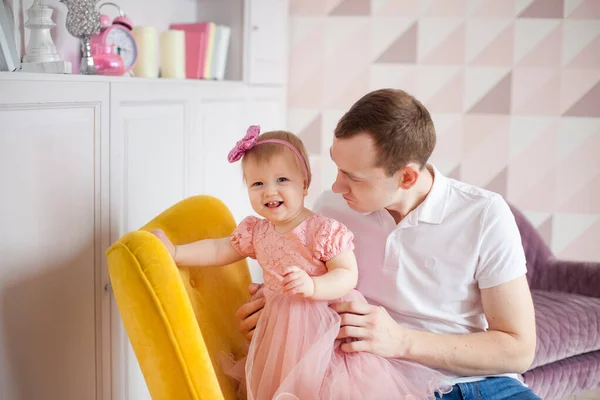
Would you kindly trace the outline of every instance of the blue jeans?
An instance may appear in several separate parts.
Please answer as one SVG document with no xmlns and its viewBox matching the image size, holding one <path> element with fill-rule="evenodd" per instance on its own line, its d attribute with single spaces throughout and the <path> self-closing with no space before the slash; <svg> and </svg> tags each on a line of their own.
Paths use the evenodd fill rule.
<svg viewBox="0 0 600 400">
<path fill-rule="evenodd" d="M 442 400 L 541 400 L 541 398 L 534 394 L 530 389 L 514 378 L 506 377 L 495 377 L 468 383 L 459 383 L 454 386 L 452 391 L 448 394 L 443 395 Z M 437 394 L 435 399 L 441 399 Z"/>
</svg>

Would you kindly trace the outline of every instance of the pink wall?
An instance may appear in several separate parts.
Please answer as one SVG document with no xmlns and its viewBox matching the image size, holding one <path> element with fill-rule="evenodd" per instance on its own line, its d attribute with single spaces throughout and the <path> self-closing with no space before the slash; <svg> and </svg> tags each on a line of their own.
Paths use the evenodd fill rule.
<svg viewBox="0 0 600 400">
<path fill-rule="evenodd" d="M 433 114 L 438 134 L 438 146 L 432 161 L 447 175 L 499 192 L 526 212 L 558 255 L 574 259 L 600 260 L 600 40 L 600 0 L 564 0 L 291 0 L 292 18 L 289 104 L 291 129 L 301 134 L 310 149 L 316 174 L 312 194 L 329 187 L 335 175 L 335 169 L 328 156 L 334 126 L 344 111 L 363 94 L 372 89 L 391 87 L 407 90 L 427 105 Z"/>
</svg>

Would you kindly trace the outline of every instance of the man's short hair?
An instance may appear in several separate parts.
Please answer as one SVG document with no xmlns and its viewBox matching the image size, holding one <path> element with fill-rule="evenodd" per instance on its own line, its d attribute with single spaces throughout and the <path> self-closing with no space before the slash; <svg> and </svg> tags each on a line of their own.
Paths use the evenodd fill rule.
<svg viewBox="0 0 600 400">
<path fill-rule="evenodd" d="M 355 103 L 351 108 L 339 121 L 335 129 L 335 138 L 349 138 L 361 133 L 366 133 L 374 139 L 378 154 L 376 166 L 384 168 L 389 177 L 397 171 L 410 163 L 417 163 L 421 168 L 425 166 L 433 151 L 436 143 L 436 135 L 434 125 L 429 112 L 424 105 L 415 98 L 402 90 L 394 89 L 380 89 L 367 94 Z"/>
</svg>

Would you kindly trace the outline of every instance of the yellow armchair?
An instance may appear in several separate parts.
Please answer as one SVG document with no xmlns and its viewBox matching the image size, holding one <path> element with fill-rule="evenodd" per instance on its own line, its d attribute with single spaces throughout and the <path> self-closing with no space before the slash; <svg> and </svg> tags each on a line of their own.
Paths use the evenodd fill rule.
<svg viewBox="0 0 600 400">
<path fill-rule="evenodd" d="M 165 247 L 150 231 L 160 227 L 175 244 L 189 243 L 200 239 L 224 237 L 230 234 L 236 226 L 230 211 L 220 200 L 209 196 L 195 196 L 184 200 L 169 208 L 139 230 L 125 234 L 107 250 L 108 269 L 116 301 L 128 336 L 153 400 L 200 400 L 235 399 L 238 387 L 221 369 L 216 359 L 221 352 L 240 357 L 248 343 L 239 330 L 234 311 L 249 298 L 247 288 L 251 280 L 246 260 L 223 267 L 177 268 Z"/>
</svg>

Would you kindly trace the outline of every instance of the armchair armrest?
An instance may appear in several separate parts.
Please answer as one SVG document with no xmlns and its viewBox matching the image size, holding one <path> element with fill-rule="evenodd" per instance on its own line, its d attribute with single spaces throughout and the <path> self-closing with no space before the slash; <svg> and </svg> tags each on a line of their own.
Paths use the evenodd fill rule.
<svg viewBox="0 0 600 400">
<path fill-rule="evenodd" d="M 586 262 L 559 260 L 551 257 L 542 268 L 538 268 L 531 286 L 532 289 L 564 292 L 578 294 L 591 297 L 600 298 L 600 262 Z"/>
</svg>

